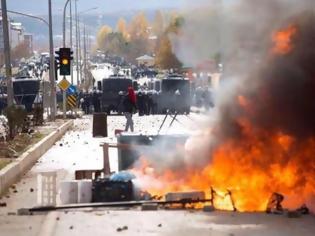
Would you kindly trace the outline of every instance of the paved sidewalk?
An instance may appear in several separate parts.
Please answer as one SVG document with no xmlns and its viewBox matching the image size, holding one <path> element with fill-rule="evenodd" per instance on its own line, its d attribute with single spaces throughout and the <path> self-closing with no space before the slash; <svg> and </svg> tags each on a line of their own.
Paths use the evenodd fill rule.
<svg viewBox="0 0 315 236">
<path fill-rule="evenodd" d="M 38 235 L 46 216 L 45 215 L 39 216 L 38 215 L 29 217 L 23 216 L 18 216 L 14 215 L 19 208 L 27 208 L 36 206 L 37 202 L 37 174 L 42 171 L 49 170 L 54 170 L 58 172 L 57 183 L 65 179 L 74 179 L 74 171 L 77 169 L 99 169 L 102 165 L 103 157 L 102 148 L 98 145 L 102 142 L 107 141 L 115 142 L 114 133 L 114 129 L 124 129 L 125 121 L 125 116 L 108 116 L 108 138 L 92 138 L 92 115 L 89 116 L 85 116 L 81 119 L 75 120 L 73 130 L 67 132 L 66 135 L 38 160 L 37 164 L 23 177 L 21 181 L 14 186 L 14 188 L 11 187 L 8 193 L 0 201 L 6 203 L 7 207 L 0 207 L 0 228 L 1 236 L 12 235 L 17 236 L 34 235 Z M 139 117 L 135 114 L 134 118 L 135 126 L 135 132 L 144 134 L 157 133 L 158 130 L 165 116 L 149 116 Z M 111 171 L 117 170 L 117 149 L 110 149 L 110 153 Z M 182 124 L 175 122 L 170 132 L 184 132 L 185 130 Z M 185 116 L 182 116 L 177 118 L 186 126 L 190 126 L 193 122 Z M 163 133 L 172 119 L 168 118 L 168 122 L 162 131 Z"/>
</svg>

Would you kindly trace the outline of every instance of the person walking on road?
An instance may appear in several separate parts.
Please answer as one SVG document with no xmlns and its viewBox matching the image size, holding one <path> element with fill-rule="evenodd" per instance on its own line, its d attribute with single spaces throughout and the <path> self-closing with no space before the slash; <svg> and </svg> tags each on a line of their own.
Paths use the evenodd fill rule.
<svg viewBox="0 0 315 236">
<path fill-rule="evenodd" d="M 134 130 L 134 124 L 132 118 L 134 111 L 136 111 L 136 96 L 133 88 L 132 87 L 128 87 L 128 93 L 125 97 L 123 103 L 124 109 L 124 113 L 126 118 L 126 122 L 125 131 L 128 131 L 130 127 L 131 132 L 135 131 Z"/>
</svg>

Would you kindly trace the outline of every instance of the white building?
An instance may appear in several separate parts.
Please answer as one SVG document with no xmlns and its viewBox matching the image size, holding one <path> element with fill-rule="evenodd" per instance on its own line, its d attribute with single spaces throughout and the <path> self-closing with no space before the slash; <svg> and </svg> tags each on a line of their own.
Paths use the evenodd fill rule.
<svg viewBox="0 0 315 236">
<path fill-rule="evenodd" d="M 143 55 L 143 56 L 136 58 L 138 65 L 139 66 L 143 65 L 146 66 L 151 67 L 149 66 L 154 66 L 155 62 L 155 58 L 147 55 Z"/>
</svg>

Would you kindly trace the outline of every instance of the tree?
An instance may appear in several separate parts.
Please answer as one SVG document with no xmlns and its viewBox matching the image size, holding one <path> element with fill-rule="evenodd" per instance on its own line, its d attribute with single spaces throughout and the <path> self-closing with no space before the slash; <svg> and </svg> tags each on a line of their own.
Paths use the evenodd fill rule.
<svg viewBox="0 0 315 236">
<path fill-rule="evenodd" d="M 173 16 L 171 20 L 169 25 L 166 30 L 167 33 L 172 33 L 178 35 L 181 33 L 181 29 L 185 22 L 185 19 L 181 16 Z"/>
<path fill-rule="evenodd" d="M 112 28 L 110 26 L 104 25 L 99 29 L 99 30 L 97 34 L 97 42 L 98 48 L 104 50 L 105 48 L 105 41 L 108 34 L 112 32 Z"/>
<path fill-rule="evenodd" d="M 130 23 L 129 28 L 129 32 L 131 40 L 135 39 L 140 38 L 148 39 L 149 33 L 148 29 L 149 25 L 144 12 L 140 12 L 140 13 L 134 16 Z"/>
<path fill-rule="evenodd" d="M 157 48 L 156 55 L 156 64 L 159 68 L 164 69 L 179 69 L 182 67 L 182 63 L 181 63 L 173 52 L 171 42 L 166 32 L 161 38 L 159 44 Z"/>
<path fill-rule="evenodd" d="M 29 47 L 27 43 L 25 42 L 23 42 L 19 44 L 14 48 L 13 48 L 11 53 L 12 55 L 12 60 L 18 60 L 22 58 L 29 58 L 31 56 L 32 52 L 31 52 Z"/>
<path fill-rule="evenodd" d="M 156 10 L 155 16 L 152 27 L 153 33 L 158 37 L 163 33 L 164 29 L 164 23 L 163 16 L 160 10 L 158 10 L 157 12 Z"/>
<path fill-rule="evenodd" d="M 129 37 L 127 29 L 126 22 L 124 18 L 120 18 L 117 23 L 116 27 L 116 31 L 122 34 L 124 38 L 128 40 Z"/>
<path fill-rule="evenodd" d="M 158 41 L 156 49 L 156 65 L 162 69 L 180 69 L 182 66 L 182 64 L 177 57 L 173 52 L 172 42 L 170 40 L 169 36 L 172 35 L 180 36 L 181 32 L 181 28 L 184 23 L 184 18 L 176 15 L 177 16 L 174 15 L 171 19 L 169 24 L 165 31 L 161 36 Z"/>
<path fill-rule="evenodd" d="M 104 46 L 104 50 L 109 53 L 114 55 L 123 56 L 127 53 L 128 49 L 127 47 L 128 45 L 126 40 L 121 32 L 113 32 L 108 34 L 105 40 Z"/>
</svg>

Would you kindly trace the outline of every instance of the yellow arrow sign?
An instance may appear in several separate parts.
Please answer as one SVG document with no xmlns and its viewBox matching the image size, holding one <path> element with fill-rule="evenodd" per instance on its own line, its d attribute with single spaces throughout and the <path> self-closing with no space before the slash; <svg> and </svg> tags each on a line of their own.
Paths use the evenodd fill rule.
<svg viewBox="0 0 315 236">
<path fill-rule="evenodd" d="M 68 79 L 63 78 L 58 84 L 59 88 L 65 91 L 66 90 L 68 89 L 70 85 L 71 85 L 69 81 L 66 80 Z"/>
</svg>

